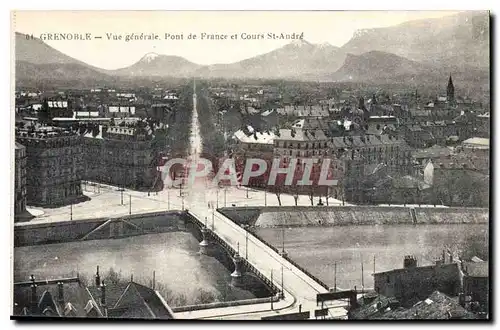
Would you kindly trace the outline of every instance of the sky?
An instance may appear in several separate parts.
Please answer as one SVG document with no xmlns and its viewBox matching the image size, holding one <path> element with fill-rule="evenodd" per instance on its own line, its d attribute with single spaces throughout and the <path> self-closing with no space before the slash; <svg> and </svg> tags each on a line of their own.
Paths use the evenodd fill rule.
<svg viewBox="0 0 500 330">
<path fill-rule="evenodd" d="M 115 69 L 128 66 L 136 62 L 146 54 L 152 52 L 160 54 L 181 56 L 195 63 L 202 64 L 231 63 L 271 51 L 290 42 L 290 40 L 252 39 L 242 40 L 242 34 L 253 35 L 273 33 L 278 34 L 303 33 L 304 39 L 313 43 L 327 43 L 339 47 L 348 42 L 356 30 L 391 26 L 412 20 L 447 16 L 457 13 L 448 11 L 224 11 L 49 11 L 17 11 L 12 14 L 11 22 L 13 31 L 29 34 L 39 38 L 47 34 L 74 33 L 81 34 L 90 33 L 92 40 L 44 40 L 47 44 L 68 55 L 91 65 L 106 69 Z M 159 40 L 141 40 L 125 41 L 126 36 L 131 34 L 144 35 L 158 34 Z M 227 40 L 200 40 L 202 33 L 210 34 L 227 35 Z M 176 35 L 183 34 L 183 40 L 165 39 L 165 34 Z M 108 40 L 111 34 L 120 35 L 123 40 Z M 197 35 L 197 40 L 187 39 L 190 33 Z M 231 39 L 232 34 L 236 34 L 236 39 Z M 100 35 L 103 39 L 93 39 Z"/>
</svg>

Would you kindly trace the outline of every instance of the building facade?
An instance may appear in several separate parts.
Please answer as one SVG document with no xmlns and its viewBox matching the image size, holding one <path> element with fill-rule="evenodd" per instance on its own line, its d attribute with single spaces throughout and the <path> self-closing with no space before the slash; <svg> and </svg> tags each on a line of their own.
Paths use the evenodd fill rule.
<svg viewBox="0 0 500 330">
<path fill-rule="evenodd" d="M 27 195 L 26 186 L 26 165 L 27 161 L 26 156 L 26 148 L 22 145 L 16 142 L 15 145 L 15 195 L 14 212 L 16 221 L 25 214 L 26 210 L 26 193 Z"/>
<path fill-rule="evenodd" d="M 55 127 L 44 126 L 32 127 L 30 129 L 16 129 L 16 141 L 20 143 L 26 147 L 26 196 L 28 205 L 47 206 L 70 204 L 83 198 L 81 187 L 81 181 L 83 169 L 82 158 L 82 142 L 80 136 L 71 131 Z"/>
<path fill-rule="evenodd" d="M 97 126 L 92 131 L 84 133 L 83 138 L 83 151 L 86 168 L 84 176 L 86 180 L 100 182 L 117 186 L 140 190 L 153 190 L 155 185 L 155 181 L 159 179 L 159 173 L 154 162 L 155 158 L 155 153 L 152 148 L 152 136 L 145 131 L 136 127 L 108 126 Z"/>
</svg>

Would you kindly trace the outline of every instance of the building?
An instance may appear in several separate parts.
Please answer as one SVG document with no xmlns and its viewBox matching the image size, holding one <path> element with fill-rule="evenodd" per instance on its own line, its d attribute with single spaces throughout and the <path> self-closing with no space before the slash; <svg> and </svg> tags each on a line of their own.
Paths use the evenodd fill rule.
<svg viewBox="0 0 500 330">
<path fill-rule="evenodd" d="M 468 302 L 472 303 L 477 302 L 480 306 L 479 310 L 485 312 L 488 310 L 489 284 L 489 267 L 488 262 L 484 261 L 476 262 L 473 261 L 469 262 L 462 262 L 463 280 L 463 293 L 465 297 L 469 297 Z"/>
<path fill-rule="evenodd" d="M 473 137 L 462 142 L 461 146 L 463 150 L 464 151 L 468 153 L 479 155 L 485 155 L 489 157 L 489 138 L 483 138 Z"/>
<path fill-rule="evenodd" d="M 282 108 L 275 109 L 279 115 L 285 116 L 289 116 L 301 118 L 322 118 L 329 117 L 330 113 L 329 112 L 328 106 L 322 105 L 308 105 L 310 106 L 304 105 L 287 105 Z"/>
<path fill-rule="evenodd" d="M 476 315 L 465 309 L 454 299 L 438 291 L 434 291 L 432 294 L 409 308 L 399 307 L 399 302 L 393 297 L 389 298 L 371 291 L 358 300 L 358 306 L 350 310 L 348 316 L 350 320 L 407 320 L 411 319 L 428 320 L 442 320 L 465 319 L 477 319 Z"/>
<path fill-rule="evenodd" d="M 80 185 L 83 172 L 82 153 L 82 140 L 76 133 L 70 130 L 57 127 L 35 125 L 24 128 L 16 128 L 16 141 L 25 146 L 27 159 L 26 164 L 26 196 L 28 205 L 47 206 L 62 205 L 76 202 L 84 199 Z"/>
<path fill-rule="evenodd" d="M 464 320 L 477 319 L 478 316 L 464 308 L 454 299 L 443 293 L 435 290 L 431 295 L 421 300 L 414 305 L 407 309 L 405 308 L 388 309 L 382 315 L 374 318 L 381 320 Z"/>
<path fill-rule="evenodd" d="M 331 149 L 331 154 L 340 155 L 346 152 L 358 155 L 367 164 L 373 164 L 377 165 L 381 163 L 386 165 L 393 171 L 404 173 L 408 173 L 411 167 L 411 151 L 405 141 L 399 137 L 386 134 L 380 135 L 361 135 L 337 137 L 331 138 L 329 145 Z M 355 157 L 350 157 L 354 159 Z"/>
<path fill-rule="evenodd" d="M 235 156 L 239 156 L 247 158 L 271 159 L 273 158 L 275 134 L 272 132 L 256 132 L 253 128 L 249 126 L 246 131 L 240 130 L 236 131 L 233 136 L 234 143 L 233 150 Z"/>
<path fill-rule="evenodd" d="M 433 147 L 417 150 L 412 153 L 412 157 L 418 165 L 423 165 L 426 160 L 435 160 L 439 159 L 450 158 L 452 154 L 452 150 L 446 147 L 442 147 L 438 145 L 431 146 Z"/>
<path fill-rule="evenodd" d="M 26 152 L 26 148 L 22 145 L 16 142 L 15 145 L 15 195 L 14 208 L 15 220 L 18 221 L 23 217 L 27 215 L 26 208 L 26 196 L 27 192 L 26 185 L 26 167 L 27 161 Z"/>
<path fill-rule="evenodd" d="M 435 162 L 429 161 L 427 165 L 428 172 L 432 172 L 432 181 L 435 203 L 440 204 L 445 204 L 451 206 L 465 206 L 488 207 L 489 203 L 489 167 L 485 166 L 485 162 L 480 159 L 475 159 L 462 152 L 455 155 L 448 159 L 440 159 Z"/>
<path fill-rule="evenodd" d="M 130 124 L 126 126 L 114 126 L 92 125 L 81 128 L 79 133 L 83 136 L 83 148 L 84 162 L 86 167 L 84 177 L 87 180 L 140 190 L 154 190 L 160 175 L 155 165 L 156 153 L 153 147 L 153 133 L 151 129 L 140 124 Z"/>
<path fill-rule="evenodd" d="M 491 121 L 490 116 L 490 112 L 478 115 L 477 116 L 477 121 L 476 119 L 477 125 L 477 129 L 476 133 L 478 137 L 487 138 L 491 137 L 490 136 L 490 123 Z"/>
<path fill-rule="evenodd" d="M 453 103 L 455 100 L 455 91 L 453 83 L 451 74 L 450 74 L 448 83 L 447 88 L 447 96 L 446 101 Z"/>
<path fill-rule="evenodd" d="M 413 256 L 405 256 L 403 265 L 403 268 L 377 273 L 374 274 L 374 288 L 376 292 L 387 297 L 395 297 L 404 306 L 411 306 L 415 303 L 426 298 L 436 290 L 453 296 L 457 296 L 461 290 L 460 277 L 458 265 L 451 260 L 447 264 L 444 259 L 436 261 L 436 265 L 418 266 L 417 261 Z"/>
<path fill-rule="evenodd" d="M 13 296 L 14 304 L 13 315 L 30 317 L 35 316 L 75 318 L 111 318 L 144 319 L 174 319 L 173 312 L 158 291 L 130 280 L 130 282 L 105 284 L 97 275 L 95 281 L 89 285 L 84 284 L 79 277 L 37 281 L 32 274 L 30 281 L 14 283 L 14 292 Z"/>
<path fill-rule="evenodd" d="M 274 156 L 283 159 L 284 163 L 288 163 L 291 158 L 297 158 L 300 165 L 303 159 L 313 158 L 320 159 L 327 158 L 330 154 L 330 148 L 327 136 L 325 134 L 322 130 L 311 130 L 294 127 L 290 129 L 280 129 L 274 140 Z"/>
</svg>

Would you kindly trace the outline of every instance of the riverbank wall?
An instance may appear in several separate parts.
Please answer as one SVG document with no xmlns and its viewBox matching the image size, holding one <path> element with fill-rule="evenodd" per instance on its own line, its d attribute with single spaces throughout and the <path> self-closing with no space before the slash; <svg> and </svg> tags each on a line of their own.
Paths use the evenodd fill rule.
<svg viewBox="0 0 500 330">
<path fill-rule="evenodd" d="M 489 208 L 464 208 L 454 207 L 444 208 L 422 207 L 358 206 L 298 206 L 290 207 L 285 207 L 230 207 L 218 209 L 218 211 L 236 223 L 263 228 L 284 226 L 291 227 L 314 226 L 332 226 L 365 225 L 432 224 L 487 224 L 489 220 Z"/>
</svg>

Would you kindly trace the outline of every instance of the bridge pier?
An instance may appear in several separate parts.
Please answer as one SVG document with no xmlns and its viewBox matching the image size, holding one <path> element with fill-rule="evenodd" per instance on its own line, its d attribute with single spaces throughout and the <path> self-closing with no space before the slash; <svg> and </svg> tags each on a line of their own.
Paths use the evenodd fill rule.
<svg viewBox="0 0 500 330">
<path fill-rule="evenodd" d="M 243 285 L 243 282 L 241 268 L 242 268 L 243 260 L 240 256 L 238 252 L 236 252 L 232 259 L 235 267 L 234 271 L 231 274 L 231 284 L 236 287 L 239 287 Z"/>
<path fill-rule="evenodd" d="M 202 240 L 199 244 L 200 250 L 200 254 L 203 254 L 208 255 L 209 253 L 209 247 L 210 245 L 208 235 L 208 231 L 206 227 L 201 228 Z"/>
</svg>

